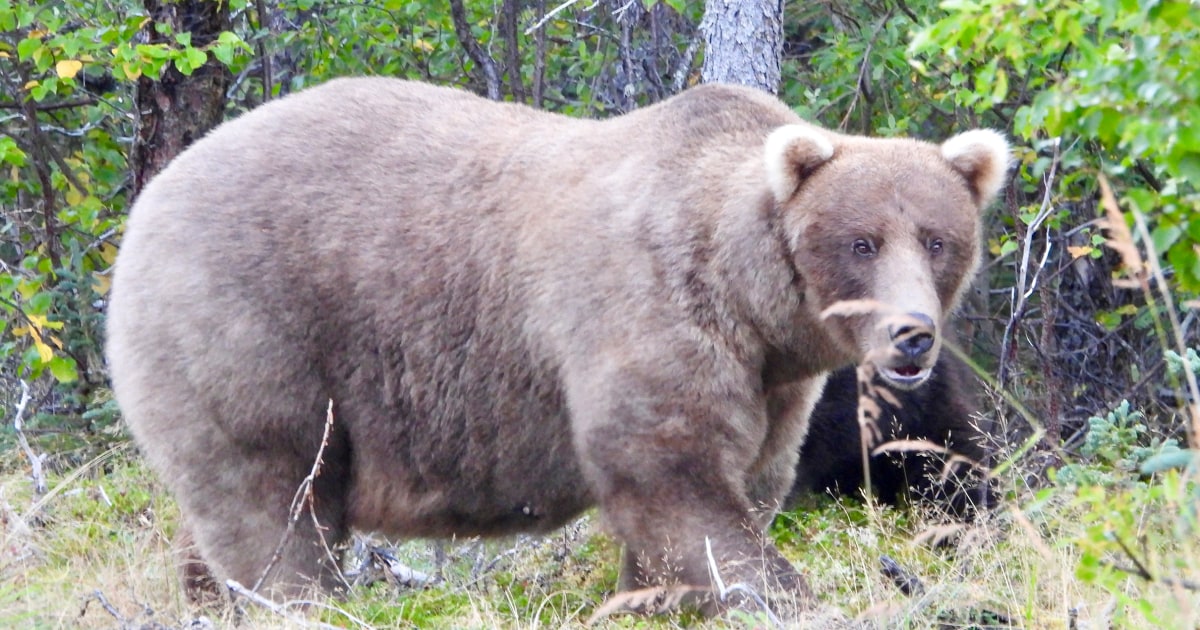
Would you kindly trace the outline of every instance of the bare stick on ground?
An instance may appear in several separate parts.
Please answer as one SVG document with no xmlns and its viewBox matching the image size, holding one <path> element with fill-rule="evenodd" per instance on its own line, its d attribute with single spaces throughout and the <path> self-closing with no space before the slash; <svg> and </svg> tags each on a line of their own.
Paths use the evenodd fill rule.
<svg viewBox="0 0 1200 630">
<path fill-rule="evenodd" d="M 36 496 L 44 495 L 47 491 L 47 483 L 43 469 L 45 454 L 38 454 L 33 451 L 23 431 L 23 416 L 30 399 L 29 387 L 25 381 L 21 379 L 20 383 L 22 390 L 21 396 L 15 408 L 13 425 L 20 445 L 24 453 L 31 463 L 31 475 L 35 485 L 35 492 Z"/>
</svg>

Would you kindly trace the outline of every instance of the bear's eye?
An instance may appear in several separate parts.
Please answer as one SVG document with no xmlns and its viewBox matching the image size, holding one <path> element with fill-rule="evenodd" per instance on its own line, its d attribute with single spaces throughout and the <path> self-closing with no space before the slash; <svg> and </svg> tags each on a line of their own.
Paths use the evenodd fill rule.
<svg viewBox="0 0 1200 630">
<path fill-rule="evenodd" d="M 941 254 L 944 248 L 943 240 L 939 238 L 933 238 L 928 241 L 927 248 L 930 253 L 935 256 Z"/>
<path fill-rule="evenodd" d="M 873 257 L 877 252 L 875 244 L 871 241 L 867 239 L 858 239 L 853 242 L 852 248 L 853 252 L 858 256 L 866 258 Z"/>
</svg>

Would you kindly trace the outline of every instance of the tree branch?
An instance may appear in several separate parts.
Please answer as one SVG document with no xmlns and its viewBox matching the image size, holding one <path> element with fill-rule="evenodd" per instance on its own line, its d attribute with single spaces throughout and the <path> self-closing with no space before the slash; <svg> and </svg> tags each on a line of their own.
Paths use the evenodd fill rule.
<svg viewBox="0 0 1200 630">
<path fill-rule="evenodd" d="M 93 105 L 97 103 L 97 99 L 93 97 L 85 98 L 68 101 L 63 101 L 55 103 L 32 103 L 31 106 L 38 111 L 48 111 Z M 0 109 L 22 109 L 26 107 L 26 103 L 12 102 L 0 103 Z"/>
<path fill-rule="evenodd" d="M 450 0 L 452 18 L 456 34 L 464 47 L 468 55 L 482 70 L 485 80 L 488 98 L 497 101 L 501 100 L 501 82 L 495 61 L 479 44 L 471 32 L 470 24 L 467 19 L 465 10 L 462 0 Z"/>
<path fill-rule="evenodd" d="M 266 36 L 270 34 L 270 22 L 268 16 L 268 10 L 265 0 L 256 0 L 258 39 L 257 46 L 260 59 L 263 85 L 263 102 L 271 100 L 272 88 L 274 81 L 272 59 L 266 48 Z"/>
</svg>

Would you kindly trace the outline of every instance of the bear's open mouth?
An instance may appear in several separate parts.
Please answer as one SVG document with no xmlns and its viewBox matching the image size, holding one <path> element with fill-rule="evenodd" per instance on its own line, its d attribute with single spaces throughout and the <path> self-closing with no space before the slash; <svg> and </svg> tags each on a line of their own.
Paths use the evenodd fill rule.
<svg viewBox="0 0 1200 630">
<path fill-rule="evenodd" d="M 916 365 L 907 365 L 895 367 L 882 367 L 878 372 L 888 384 L 901 389 L 911 389 L 916 387 L 923 383 L 931 374 L 931 369 L 927 368 L 922 368 Z"/>
<path fill-rule="evenodd" d="M 918 376 L 921 370 L 918 366 L 910 365 L 896 368 L 892 371 L 903 377 L 913 377 Z"/>
</svg>

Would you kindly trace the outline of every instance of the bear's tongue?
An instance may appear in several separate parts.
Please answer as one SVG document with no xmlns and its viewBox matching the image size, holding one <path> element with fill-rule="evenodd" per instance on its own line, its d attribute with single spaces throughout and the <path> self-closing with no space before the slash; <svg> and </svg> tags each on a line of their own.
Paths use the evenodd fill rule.
<svg viewBox="0 0 1200 630">
<path fill-rule="evenodd" d="M 916 376 L 921 372 L 919 367 L 910 365 L 897 368 L 896 367 L 894 371 L 898 374 L 905 377 Z"/>
</svg>

